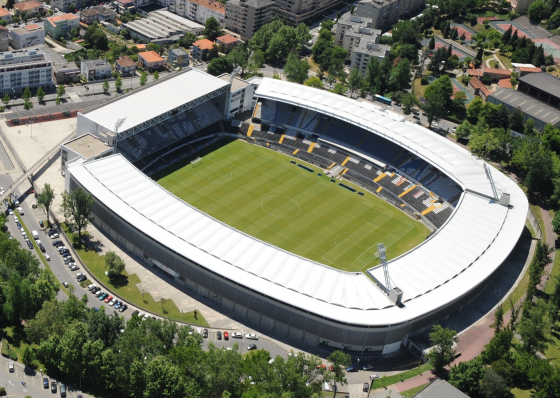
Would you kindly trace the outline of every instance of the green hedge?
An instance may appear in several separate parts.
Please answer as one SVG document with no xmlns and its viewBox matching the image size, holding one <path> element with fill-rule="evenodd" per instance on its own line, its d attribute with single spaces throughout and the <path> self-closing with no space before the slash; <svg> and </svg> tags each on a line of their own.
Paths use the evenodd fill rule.
<svg viewBox="0 0 560 398">
<path fill-rule="evenodd" d="M 6 393 L 5 387 L 0 387 L 0 396 L 4 396 L 8 395 Z"/>
<path fill-rule="evenodd" d="M 2 345 L 1 354 L 5 357 L 12 359 L 13 361 L 17 361 L 18 357 L 17 353 L 13 350 L 9 348 L 9 344 L 7 340 L 3 338 L 2 343 Z"/>
</svg>

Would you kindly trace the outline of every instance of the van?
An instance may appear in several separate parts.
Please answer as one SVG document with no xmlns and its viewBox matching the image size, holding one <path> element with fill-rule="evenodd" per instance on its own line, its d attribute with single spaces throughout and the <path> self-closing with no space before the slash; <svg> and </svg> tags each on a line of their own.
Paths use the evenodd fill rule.
<svg viewBox="0 0 560 398">
<path fill-rule="evenodd" d="M 32 233 L 33 238 L 36 240 L 40 239 L 39 238 L 39 235 L 37 231 L 35 230 L 33 230 Z"/>
</svg>

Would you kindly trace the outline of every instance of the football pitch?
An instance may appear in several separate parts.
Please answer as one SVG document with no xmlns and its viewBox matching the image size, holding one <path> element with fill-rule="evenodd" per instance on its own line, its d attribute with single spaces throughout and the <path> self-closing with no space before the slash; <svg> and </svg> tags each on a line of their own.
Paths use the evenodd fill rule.
<svg viewBox="0 0 560 398">
<path fill-rule="evenodd" d="M 240 141 L 221 141 L 206 151 L 199 162 L 187 165 L 175 165 L 154 177 L 161 186 L 198 209 L 235 228 L 259 239 L 306 258 L 346 271 L 362 271 L 379 263 L 376 254 L 378 241 L 385 244 L 389 260 L 411 249 L 423 241 L 430 232 L 422 223 L 413 220 L 394 207 L 368 192 L 361 196 L 338 185 L 325 176 L 319 177 L 317 173 L 323 171 L 312 165 L 313 173 L 290 163 L 291 157 Z"/>
</svg>

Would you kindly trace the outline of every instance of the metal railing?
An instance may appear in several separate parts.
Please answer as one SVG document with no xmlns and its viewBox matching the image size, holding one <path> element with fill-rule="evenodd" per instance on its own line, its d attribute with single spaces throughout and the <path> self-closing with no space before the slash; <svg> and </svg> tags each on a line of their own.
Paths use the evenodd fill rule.
<svg viewBox="0 0 560 398">
<path fill-rule="evenodd" d="M 527 220 L 533 229 L 535 234 L 535 238 L 541 240 L 543 237 L 542 229 L 541 228 L 537 218 L 536 217 L 530 206 L 528 212 L 527 216 Z"/>
</svg>

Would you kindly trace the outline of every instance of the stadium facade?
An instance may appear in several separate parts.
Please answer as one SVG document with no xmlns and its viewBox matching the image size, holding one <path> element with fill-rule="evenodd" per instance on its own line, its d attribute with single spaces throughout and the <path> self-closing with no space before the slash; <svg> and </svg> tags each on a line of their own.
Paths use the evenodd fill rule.
<svg viewBox="0 0 560 398">
<path fill-rule="evenodd" d="M 238 136 L 248 142 L 283 151 L 291 145 L 310 161 L 340 166 L 340 175 L 355 181 L 430 225 L 434 231 L 422 244 L 389 262 L 389 287 L 381 266 L 371 267 L 366 273 L 341 271 L 301 257 L 246 235 L 194 208 L 161 187 L 140 170 L 154 155 L 199 134 L 198 140 L 216 139 L 220 130 L 204 131 L 206 123 L 220 124 L 212 117 L 202 124 L 203 113 L 190 106 L 173 114 L 174 121 L 190 120 L 194 126 L 184 137 L 177 133 L 168 118 L 158 122 L 158 118 L 181 106 L 177 97 L 197 102 L 198 110 L 215 109 L 224 114 L 223 99 L 227 99 L 228 88 L 222 80 L 204 75 L 185 98 L 183 86 L 170 83 L 164 91 L 156 85 L 128 98 L 125 106 L 118 100 L 78 116 L 78 134 L 92 134 L 102 137 L 116 137 L 113 125 L 117 119 L 128 116 L 119 130 L 118 154 L 90 161 L 78 160 L 66 163 L 66 188 L 69 192 L 80 186 L 95 197 L 93 221 L 98 228 L 138 259 L 161 269 L 192 291 L 248 320 L 258 328 L 267 329 L 310 344 L 378 354 L 389 354 L 408 344 L 408 338 L 465 306 L 491 283 L 520 238 L 529 209 L 525 195 L 514 182 L 462 148 L 422 127 L 372 105 L 296 84 L 264 78 L 257 91 L 258 103 L 251 126 Z M 159 105 L 136 117 L 135 103 L 147 98 Z M 165 148 L 148 148 L 155 140 L 152 135 L 168 140 Z"/>
</svg>

